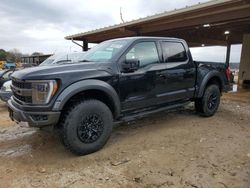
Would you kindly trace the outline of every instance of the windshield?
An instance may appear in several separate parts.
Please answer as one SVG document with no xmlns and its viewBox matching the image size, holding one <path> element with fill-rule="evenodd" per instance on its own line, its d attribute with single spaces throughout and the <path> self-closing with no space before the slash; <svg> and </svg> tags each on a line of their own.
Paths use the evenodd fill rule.
<svg viewBox="0 0 250 188">
<path fill-rule="evenodd" d="M 60 55 L 56 54 L 58 55 L 53 55 L 48 58 L 39 65 L 40 66 L 50 65 L 53 64 L 53 63 L 58 56 L 61 56 L 61 53 Z"/>
<path fill-rule="evenodd" d="M 49 65 L 53 63 L 54 59 L 53 59 L 49 57 L 50 58 L 48 58 L 40 64 L 40 66 L 47 65 Z M 52 55 L 51 57 L 53 57 Z"/>
<path fill-rule="evenodd" d="M 85 57 L 83 61 L 84 61 L 103 62 L 111 60 L 115 55 L 119 53 L 124 46 L 128 43 L 128 40 L 117 40 L 113 41 L 108 41 L 101 43 L 93 48 L 87 52 L 86 51 Z"/>
<path fill-rule="evenodd" d="M 53 55 L 48 58 L 39 65 L 40 66 L 46 66 L 62 64 L 77 62 L 82 61 L 84 59 L 85 53 L 86 52 L 73 52 L 75 53 L 63 54 L 59 54 Z"/>
<path fill-rule="evenodd" d="M 86 52 L 79 52 L 77 53 L 72 53 L 68 54 L 67 59 L 71 61 L 72 62 L 78 62 L 84 60 Z"/>
</svg>

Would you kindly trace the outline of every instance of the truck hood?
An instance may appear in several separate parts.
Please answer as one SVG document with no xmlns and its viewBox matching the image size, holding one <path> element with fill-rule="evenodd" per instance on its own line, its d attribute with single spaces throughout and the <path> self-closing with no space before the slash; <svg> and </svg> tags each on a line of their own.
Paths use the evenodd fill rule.
<svg viewBox="0 0 250 188">
<path fill-rule="evenodd" d="M 11 76 L 12 79 L 16 80 L 48 80 L 53 79 L 68 80 L 66 79 L 72 80 L 72 75 L 78 79 L 78 80 L 87 78 L 91 78 L 104 75 L 109 75 L 109 72 L 113 70 L 108 67 L 108 63 L 101 63 L 87 62 L 83 62 L 85 63 L 66 64 L 62 65 L 50 66 L 45 66 L 28 68 L 14 72 Z"/>
</svg>

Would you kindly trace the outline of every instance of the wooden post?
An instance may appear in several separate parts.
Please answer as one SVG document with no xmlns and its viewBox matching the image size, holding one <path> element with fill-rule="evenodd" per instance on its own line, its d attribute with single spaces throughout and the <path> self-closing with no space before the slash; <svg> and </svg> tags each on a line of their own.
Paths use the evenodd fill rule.
<svg viewBox="0 0 250 188">
<path fill-rule="evenodd" d="M 83 51 L 88 51 L 88 43 L 86 39 L 84 39 L 83 42 Z"/>
<path fill-rule="evenodd" d="M 231 44 L 228 43 L 227 45 L 226 58 L 226 64 L 228 68 L 229 66 L 230 60 L 231 48 Z"/>
</svg>

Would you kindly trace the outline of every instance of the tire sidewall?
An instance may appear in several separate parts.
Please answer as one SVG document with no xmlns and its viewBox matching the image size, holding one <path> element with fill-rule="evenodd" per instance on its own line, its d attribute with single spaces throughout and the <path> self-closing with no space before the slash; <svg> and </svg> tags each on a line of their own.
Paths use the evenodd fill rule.
<svg viewBox="0 0 250 188">
<path fill-rule="evenodd" d="M 103 147 L 103 146 L 107 141 L 110 136 L 111 132 L 112 132 L 113 124 L 112 114 L 109 109 L 105 104 L 100 101 L 94 100 L 89 100 L 80 103 L 73 108 L 68 117 L 66 120 L 64 128 L 64 136 L 66 140 L 66 145 L 68 145 L 70 150 L 73 150 L 74 153 L 85 154 L 91 153 L 96 151 Z M 92 114 L 97 114 L 102 119 L 104 126 L 104 128 L 102 133 L 100 137 L 94 142 L 90 143 L 86 143 L 82 142 L 78 136 L 77 130 L 79 125 L 86 116 L 90 115 Z"/>
<path fill-rule="evenodd" d="M 220 98 L 221 94 L 218 86 L 216 85 L 211 85 L 207 87 L 205 91 L 204 95 L 202 99 L 202 106 L 203 114 L 201 115 L 208 117 L 209 117 L 215 114 L 215 113 L 218 109 L 220 102 Z M 209 109 L 208 106 L 208 101 L 210 97 L 212 94 L 216 94 L 217 98 L 216 105 L 213 109 Z"/>
</svg>

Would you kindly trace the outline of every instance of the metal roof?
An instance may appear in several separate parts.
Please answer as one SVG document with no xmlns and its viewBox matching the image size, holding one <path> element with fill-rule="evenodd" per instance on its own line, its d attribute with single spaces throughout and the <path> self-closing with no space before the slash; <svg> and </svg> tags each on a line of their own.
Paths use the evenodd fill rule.
<svg viewBox="0 0 250 188">
<path fill-rule="evenodd" d="M 126 23 L 117 24 L 105 27 L 92 30 L 91 31 L 83 32 L 80 33 L 67 36 L 64 38 L 70 40 L 76 37 L 82 37 L 85 35 L 87 35 L 101 32 L 109 30 L 118 28 L 132 25 L 140 23 L 149 21 L 160 18 L 173 15 L 178 14 L 185 12 L 192 11 L 196 9 L 198 9 L 206 7 L 223 3 L 233 1 L 231 0 L 213 0 L 204 3 L 200 3 L 195 5 L 189 6 L 179 9 L 175 9 L 171 11 L 166 11 L 162 13 L 158 13 L 153 15 L 142 18 L 140 18 L 135 20 L 124 22 Z"/>
<path fill-rule="evenodd" d="M 98 43 L 109 39 L 126 37 L 137 36 L 149 36 L 170 37 L 181 38 L 186 40 L 190 46 L 198 46 L 202 44 L 209 45 L 228 45 L 226 43 L 237 44 L 242 42 L 242 37 L 244 33 L 250 33 L 250 0 L 215 0 L 195 5 L 161 13 L 131 21 L 102 28 L 86 32 L 76 34 L 64 37 L 68 40 L 73 40 L 84 41 L 84 45 L 88 43 Z"/>
</svg>

